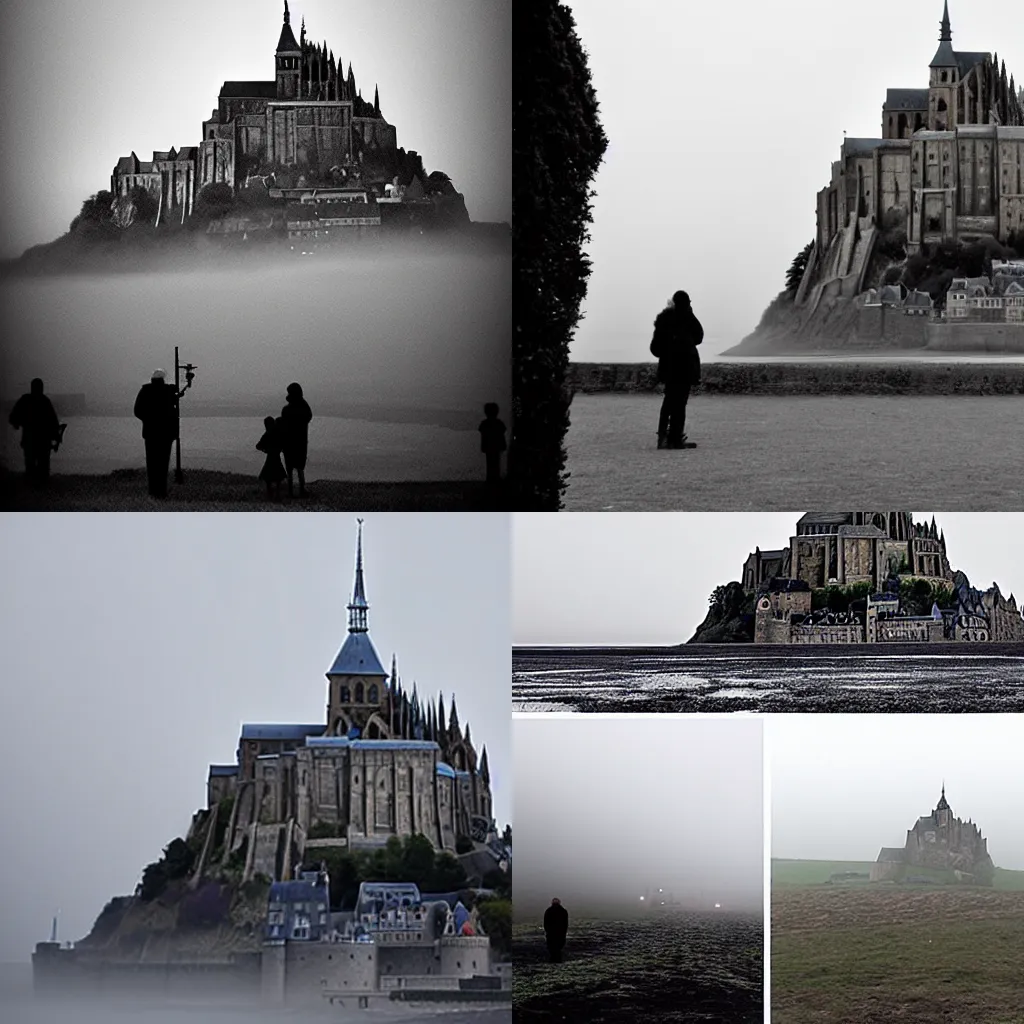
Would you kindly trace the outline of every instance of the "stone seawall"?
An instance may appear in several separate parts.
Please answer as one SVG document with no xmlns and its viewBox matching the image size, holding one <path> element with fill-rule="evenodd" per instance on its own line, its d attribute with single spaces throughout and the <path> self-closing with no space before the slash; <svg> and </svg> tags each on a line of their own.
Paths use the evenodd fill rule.
<svg viewBox="0 0 1024 1024">
<path fill-rule="evenodd" d="M 971 353 L 984 352 L 1024 353 L 1024 324 L 992 324 L 927 323 L 927 346 L 929 350 Z"/>
<path fill-rule="evenodd" d="M 1002 364 L 904 363 L 894 362 L 885 364 L 819 363 L 709 363 L 703 367 L 701 383 L 693 393 L 751 395 L 954 395 L 971 396 L 1024 394 L 1024 365 Z M 657 385 L 655 363 L 616 363 L 610 364 L 572 363 L 566 381 L 574 393 L 632 393 L 653 392 Z"/>
</svg>

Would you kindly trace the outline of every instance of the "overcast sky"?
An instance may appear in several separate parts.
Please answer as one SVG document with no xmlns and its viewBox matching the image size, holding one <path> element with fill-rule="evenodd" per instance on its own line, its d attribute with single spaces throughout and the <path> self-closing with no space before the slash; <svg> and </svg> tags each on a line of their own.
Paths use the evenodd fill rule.
<svg viewBox="0 0 1024 1024">
<path fill-rule="evenodd" d="M 653 318 L 675 289 L 689 290 L 710 348 L 716 338 L 737 342 L 754 328 L 768 302 L 781 290 L 792 258 L 814 237 L 816 193 L 830 182 L 831 163 L 838 159 L 844 130 L 852 137 L 878 138 L 887 87 L 927 88 L 930 63 L 937 48 L 944 0 L 862 0 L 855 7 L 816 0 L 780 0 L 763 4 L 667 3 L 662 0 L 635 0 L 627 10 L 613 0 L 569 0 L 589 59 L 610 149 L 596 179 L 593 238 L 589 248 L 594 267 L 582 322 L 571 350 L 575 360 L 647 359 Z M 1002 0 L 949 0 L 953 47 L 967 51 L 996 50 L 1019 84 L 1024 84 L 1024 31 L 1013 31 L 1014 5 Z"/>
<path fill-rule="evenodd" d="M 61 939 L 80 939 L 110 896 L 131 893 L 143 869 L 173 837 L 186 834 L 193 812 L 205 805 L 208 764 L 234 762 L 241 722 L 323 722 L 328 669 L 345 638 L 354 571 L 355 523 L 351 514 L 288 517 L 241 515 L 8 514 L 0 518 L 0 622 L 4 667 L 0 699 L 7 767 L 0 785 L 0 859 L 9 885 L 0 931 L 0 962 L 27 958 L 34 942 L 47 936 L 53 910 L 62 909 Z M 371 638 L 386 668 L 395 651 L 403 684 L 433 698 L 443 689 L 448 710 L 454 690 L 461 723 L 469 722 L 477 752 L 486 743 L 498 826 L 509 822 L 512 810 L 509 713 L 508 523 L 504 515 L 391 514 L 365 515 L 364 555 Z"/>
<path fill-rule="evenodd" d="M 708 597 L 717 585 L 740 580 L 744 560 L 757 547 L 768 550 L 787 547 L 802 513 L 729 513 L 603 513 L 517 514 L 513 516 L 513 635 L 515 644 L 669 644 L 687 641 L 707 614 Z M 951 567 L 965 571 L 974 586 L 984 590 L 997 581 L 1004 595 L 1024 601 L 1024 513 L 934 513 L 945 532 Z M 932 520 L 930 513 L 915 513 L 915 521 Z"/>
<path fill-rule="evenodd" d="M 874 861 L 882 847 L 902 847 L 918 817 L 932 813 L 945 782 L 947 800 L 955 816 L 978 823 L 996 866 L 1024 871 L 1024 821 L 1020 812 L 1024 795 L 1024 715 L 776 715 L 766 718 L 765 739 L 772 795 L 772 855 L 781 858 Z"/>
<path fill-rule="evenodd" d="M 663 888 L 684 904 L 707 910 L 720 901 L 725 909 L 760 911 L 762 904 L 763 858 L 763 801 L 762 722 L 756 719 L 630 715 L 622 718 L 595 715 L 569 719 L 549 716 L 514 718 L 513 727 L 516 799 L 515 897 L 517 918 L 540 914 L 556 895 L 576 917 L 616 915 L 636 909 L 645 890 Z"/>
<path fill-rule="evenodd" d="M 8 0 L 0 11 L 0 73 L 5 141 L 0 159 L 6 194 L 0 214 L 0 256 L 12 256 L 64 233 L 86 197 L 108 186 L 117 159 L 134 151 L 143 160 L 152 159 L 152 151 L 198 145 L 224 81 L 274 81 L 275 53 L 282 25 L 283 0 L 180 0 L 142 18 L 138 9 L 117 0 Z M 339 3 L 328 0 L 293 0 L 290 7 L 296 37 L 304 16 L 309 40 L 326 45 L 353 70 L 364 98 L 371 100 L 378 85 L 383 116 L 397 128 L 398 145 L 421 154 L 427 171 L 442 170 L 451 176 L 474 220 L 497 221 L 511 218 L 511 0 L 381 0 L 372 4 Z"/>
</svg>

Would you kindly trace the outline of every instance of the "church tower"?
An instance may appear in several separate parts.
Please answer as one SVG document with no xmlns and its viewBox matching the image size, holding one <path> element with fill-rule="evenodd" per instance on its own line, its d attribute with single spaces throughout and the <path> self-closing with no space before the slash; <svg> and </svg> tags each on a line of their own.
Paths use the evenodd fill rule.
<svg viewBox="0 0 1024 1024">
<path fill-rule="evenodd" d="M 940 37 L 939 46 L 930 64 L 928 128 L 935 131 L 953 131 L 957 123 L 956 101 L 959 78 L 959 67 L 951 42 L 951 30 L 948 9 L 948 0 L 945 0 L 943 17 L 940 26 Z"/>
<path fill-rule="evenodd" d="M 367 738 L 375 738 L 389 734 L 386 718 L 389 696 L 386 684 L 388 676 L 368 635 L 368 604 L 365 594 L 362 555 L 362 519 L 358 523 L 356 569 L 352 600 L 348 606 L 348 635 L 326 676 L 329 683 L 327 717 L 327 734 L 332 736 L 357 734 Z"/>
<path fill-rule="evenodd" d="M 276 78 L 278 99 L 297 99 L 299 95 L 299 85 L 302 68 L 302 50 L 294 35 L 290 25 L 290 13 L 287 0 L 284 1 L 284 21 L 276 53 Z"/>
<path fill-rule="evenodd" d="M 943 781 L 940 799 L 935 810 L 935 817 L 936 823 L 940 828 L 948 826 L 950 821 L 950 808 L 945 797 L 944 783 Z"/>
</svg>

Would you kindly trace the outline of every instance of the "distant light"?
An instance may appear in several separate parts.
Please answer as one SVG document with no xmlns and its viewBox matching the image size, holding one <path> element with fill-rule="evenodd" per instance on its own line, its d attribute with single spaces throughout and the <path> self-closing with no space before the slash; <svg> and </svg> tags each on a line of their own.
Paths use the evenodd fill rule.
<svg viewBox="0 0 1024 1024">
<path fill-rule="evenodd" d="M 665 902 L 663 901 L 662 900 L 661 905 L 665 905 Z"/>
<path fill-rule="evenodd" d="M 721 908 L 721 904 L 720 903 L 716 903 L 715 906 L 716 909 L 720 909 Z"/>
<path fill-rule="evenodd" d="M 641 896 L 640 899 L 642 901 L 644 901 L 645 897 L 643 896 Z"/>
<path fill-rule="evenodd" d="M 663 891 L 663 889 L 659 888 L 659 893 L 662 893 Z"/>
</svg>

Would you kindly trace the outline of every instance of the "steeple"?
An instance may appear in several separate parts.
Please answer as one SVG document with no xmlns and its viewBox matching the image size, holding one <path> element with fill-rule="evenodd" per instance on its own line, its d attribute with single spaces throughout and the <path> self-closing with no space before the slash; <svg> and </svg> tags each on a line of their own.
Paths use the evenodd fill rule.
<svg viewBox="0 0 1024 1024">
<path fill-rule="evenodd" d="M 365 595 L 362 558 L 362 519 L 358 519 L 357 556 L 355 578 L 352 602 L 348 605 L 349 619 L 349 633 L 355 633 L 360 632 L 364 633 L 368 631 L 368 605 Z"/>
<path fill-rule="evenodd" d="M 380 118 L 381 114 L 380 110 L 379 93 L 378 87 L 375 84 L 374 105 L 374 118 Z"/>
<path fill-rule="evenodd" d="M 488 759 L 486 745 L 483 746 L 481 758 L 479 773 L 485 783 L 489 783 L 490 780 Z"/>
<path fill-rule="evenodd" d="M 947 802 L 945 797 L 945 793 L 944 780 L 943 780 L 940 800 L 937 805 L 937 810 L 948 810 L 949 806 Z"/>
<path fill-rule="evenodd" d="M 300 53 L 301 49 L 295 38 L 292 30 L 290 26 L 290 13 L 288 5 L 288 0 L 285 0 L 284 9 L 283 25 L 276 52 L 279 54 L 286 53 Z"/>
<path fill-rule="evenodd" d="M 948 9 L 948 0 L 945 1 L 942 21 L 940 25 L 940 37 L 939 46 L 929 67 L 956 67 L 957 63 L 951 43 L 951 30 Z"/>
</svg>

